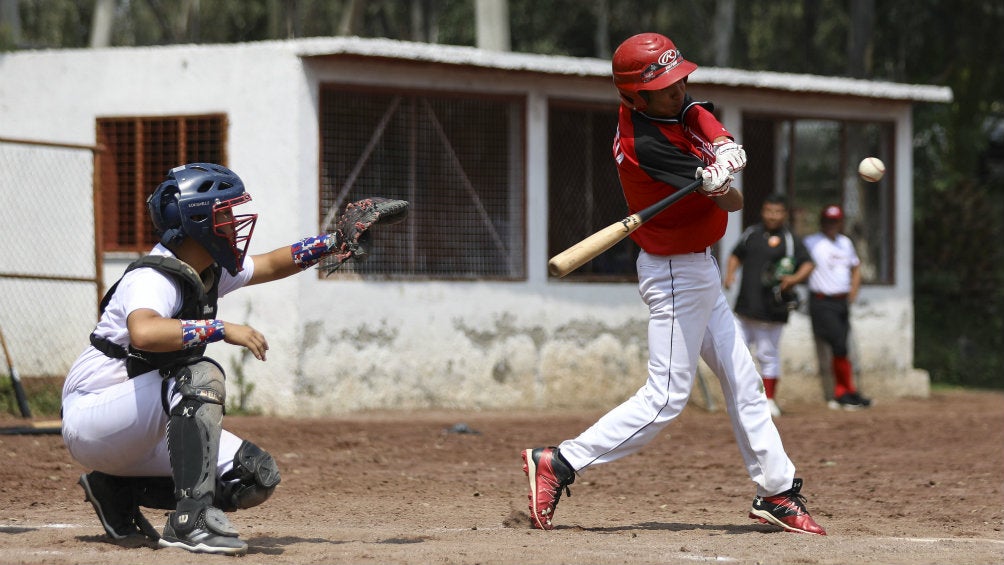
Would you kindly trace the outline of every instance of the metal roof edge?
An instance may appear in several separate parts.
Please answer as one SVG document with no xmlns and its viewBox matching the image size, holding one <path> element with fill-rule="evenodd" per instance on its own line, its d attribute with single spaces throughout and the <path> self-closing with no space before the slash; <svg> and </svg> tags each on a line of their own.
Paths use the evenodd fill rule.
<svg viewBox="0 0 1004 565">
<path fill-rule="evenodd" d="M 473 47 L 413 42 L 380 38 L 340 37 L 322 37 L 287 40 L 297 44 L 292 48 L 299 57 L 308 58 L 342 55 L 385 58 L 446 64 L 474 66 L 502 70 L 591 77 L 610 77 L 610 62 L 602 59 L 509 52 L 489 51 Z M 947 86 L 908 84 L 841 77 L 709 67 L 701 67 L 691 75 L 691 81 L 697 84 L 760 88 L 794 92 L 809 92 L 885 99 L 947 103 L 953 100 L 952 89 Z"/>
</svg>

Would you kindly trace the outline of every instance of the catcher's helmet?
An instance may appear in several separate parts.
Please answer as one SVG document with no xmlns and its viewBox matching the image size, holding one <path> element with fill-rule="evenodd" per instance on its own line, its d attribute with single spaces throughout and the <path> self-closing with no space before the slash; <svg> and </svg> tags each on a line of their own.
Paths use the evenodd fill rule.
<svg viewBox="0 0 1004 565">
<path fill-rule="evenodd" d="M 180 243 L 186 236 L 192 238 L 206 249 L 217 264 L 226 269 L 231 275 L 235 275 L 242 270 L 242 264 L 257 218 L 257 214 L 233 215 L 231 208 L 251 200 L 251 196 L 246 193 L 242 180 L 232 171 L 222 166 L 208 163 L 192 163 L 171 169 L 166 179 L 147 200 L 147 206 L 155 228 L 161 235 L 161 243 L 168 245 Z"/>
<path fill-rule="evenodd" d="M 614 83 L 621 95 L 623 104 L 638 111 L 644 111 L 648 105 L 645 99 L 639 95 L 640 91 L 660 90 L 669 86 L 686 77 L 698 68 L 696 64 L 684 59 L 681 53 L 669 38 L 657 33 L 642 33 L 625 40 L 615 51 L 612 61 Z"/>
</svg>

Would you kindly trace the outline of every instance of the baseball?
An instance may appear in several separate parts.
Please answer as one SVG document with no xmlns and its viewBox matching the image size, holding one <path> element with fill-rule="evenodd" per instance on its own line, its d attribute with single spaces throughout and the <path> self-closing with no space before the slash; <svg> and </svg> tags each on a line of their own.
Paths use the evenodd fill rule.
<svg viewBox="0 0 1004 565">
<path fill-rule="evenodd" d="M 880 181 L 885 172 L 885 167 L 883 162 L 879 159 L 875 157 L 867 157 L 861 161 L 858 167 L 859 176 L 865 181 L 874 183 Z"/>
</svg>

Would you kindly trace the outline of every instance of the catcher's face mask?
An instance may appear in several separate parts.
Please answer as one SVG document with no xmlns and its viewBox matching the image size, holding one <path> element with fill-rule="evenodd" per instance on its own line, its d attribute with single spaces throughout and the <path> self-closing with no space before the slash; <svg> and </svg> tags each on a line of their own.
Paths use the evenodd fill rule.
<svg viewBox="0 0 1004 565">
<path fill-rule="evenodd" d="M 213 205 L 213 231 L 215 235 L 228 241 L 230 250 L 233 254 L 234 264 L 238 272 L 242 269 L 242 264 L 257 220 L 258 214 L 251 214 L 235 215 L 232 209 L 236 206 L 251 201 L 251 197 L 247 192 L 235 198 L 217 203 Z M 213 257 L 224 266 L 230 261 L 217 257 Z"/>
</svg>

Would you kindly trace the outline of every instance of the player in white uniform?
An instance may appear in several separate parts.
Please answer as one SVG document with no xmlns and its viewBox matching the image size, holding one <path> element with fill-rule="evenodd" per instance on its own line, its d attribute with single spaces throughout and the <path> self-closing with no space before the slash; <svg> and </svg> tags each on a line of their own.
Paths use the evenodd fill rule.
<svg viewBox="0 0 1004 565">
<path fill-rule="evenodd" d="M 522 455 L 530 487 L 530 511 L 533 527 L 550 530 L 557 501 L 578 473 L 595 464 L 610 462 L 638 451 L 682 412 L 690 395 L 700 356 L 718 376 L 739 449 L 757 491 L 749 517 L 792 531 L 825 534 L 806 511 L 794 467 L 785 452 L 770 414 L 762 382 L 722 290 L 721 274 L 709 247 L 723 236 L 728 212 L 742 209 L 743 195 L 731 187 L 732 173 L 744 169 L 747 155 L 712 113 L 710 104 L 694 102 L 686 93 L 686 79 L 698 66 L 684 59 L 668 37 L 647 32 L 625 40 L 613 55 L 614 81 L 622 97 L 614 155 L 628 207 L 633 214 L 692 181 L 697 171 L 704 182 L 699 192 L 687 196 L 631 234 L 642 250 L 637 261 L 640 294 L 650 308 L 648 380 L 638 392 L 575 438 L 561 442 L 558 447 L 525 449 Z"/>
<path fill-rule="evenodd" d="M 270 496 L 281 479 L 274 458 L 257 446 L 221 428 L 225 401 L 224 370 L 204 353 L 208 342 L 221 341 L 246 348 L 263 362 L 269 346 L 264 336 L 252 327 L 216 318 L 216 299 L 247 285 L 264 283 L 298 273 L 330 255 L 339 264 L 361 252 L 358 239 L 380 216 L 370 212 L 365 223 L 340 221 L 335 231 L 250 257 L 245 254 L 258 215 L 233 216 L 233 207 L 251 201 L 240 178 L 224 166 L 195 162 L 171 170 L 167 178 L 147 200 L 154 226 L 163 237 L 149 255 L 132 264 L 102 302 L 102 315 L 90 339 L 91 343 L 72 366 L 63 387 L 62 424 L 64 442 L 75 460 L 93 470 L 78 480 L 108 535 L 115 540 L 142 533 L 165 547 L 177 547 L 191 551 L 240 555 L 248 550 L 224 512 L 259 505 Z M 172 510 L 162 536 L 144 519 L 139 506 Z M 358 210 L 374 203 L 369 200 L 348 205 Z"/>
<path fill-rule="evenodd" d="M 844 216 L 843 209 L 835 204 L 822 208 L 820 215 L 820 231 L 805 238 L 805 244 L 816 266 L 808 280 L 810 293 L 809 309 L 814 335 L 831 347 L 832 356 L 831 363 L 834 380 L 834 398 L 827 404 L 834 409 L 856 410 L 871 407 L 872 401 L 859 393 L 855 384 L 852 364 L 849 357 L 850 305 L 855 302 L 861 283 L 860 261 L 851 239 L 842 233 Z"/>
</svg>

